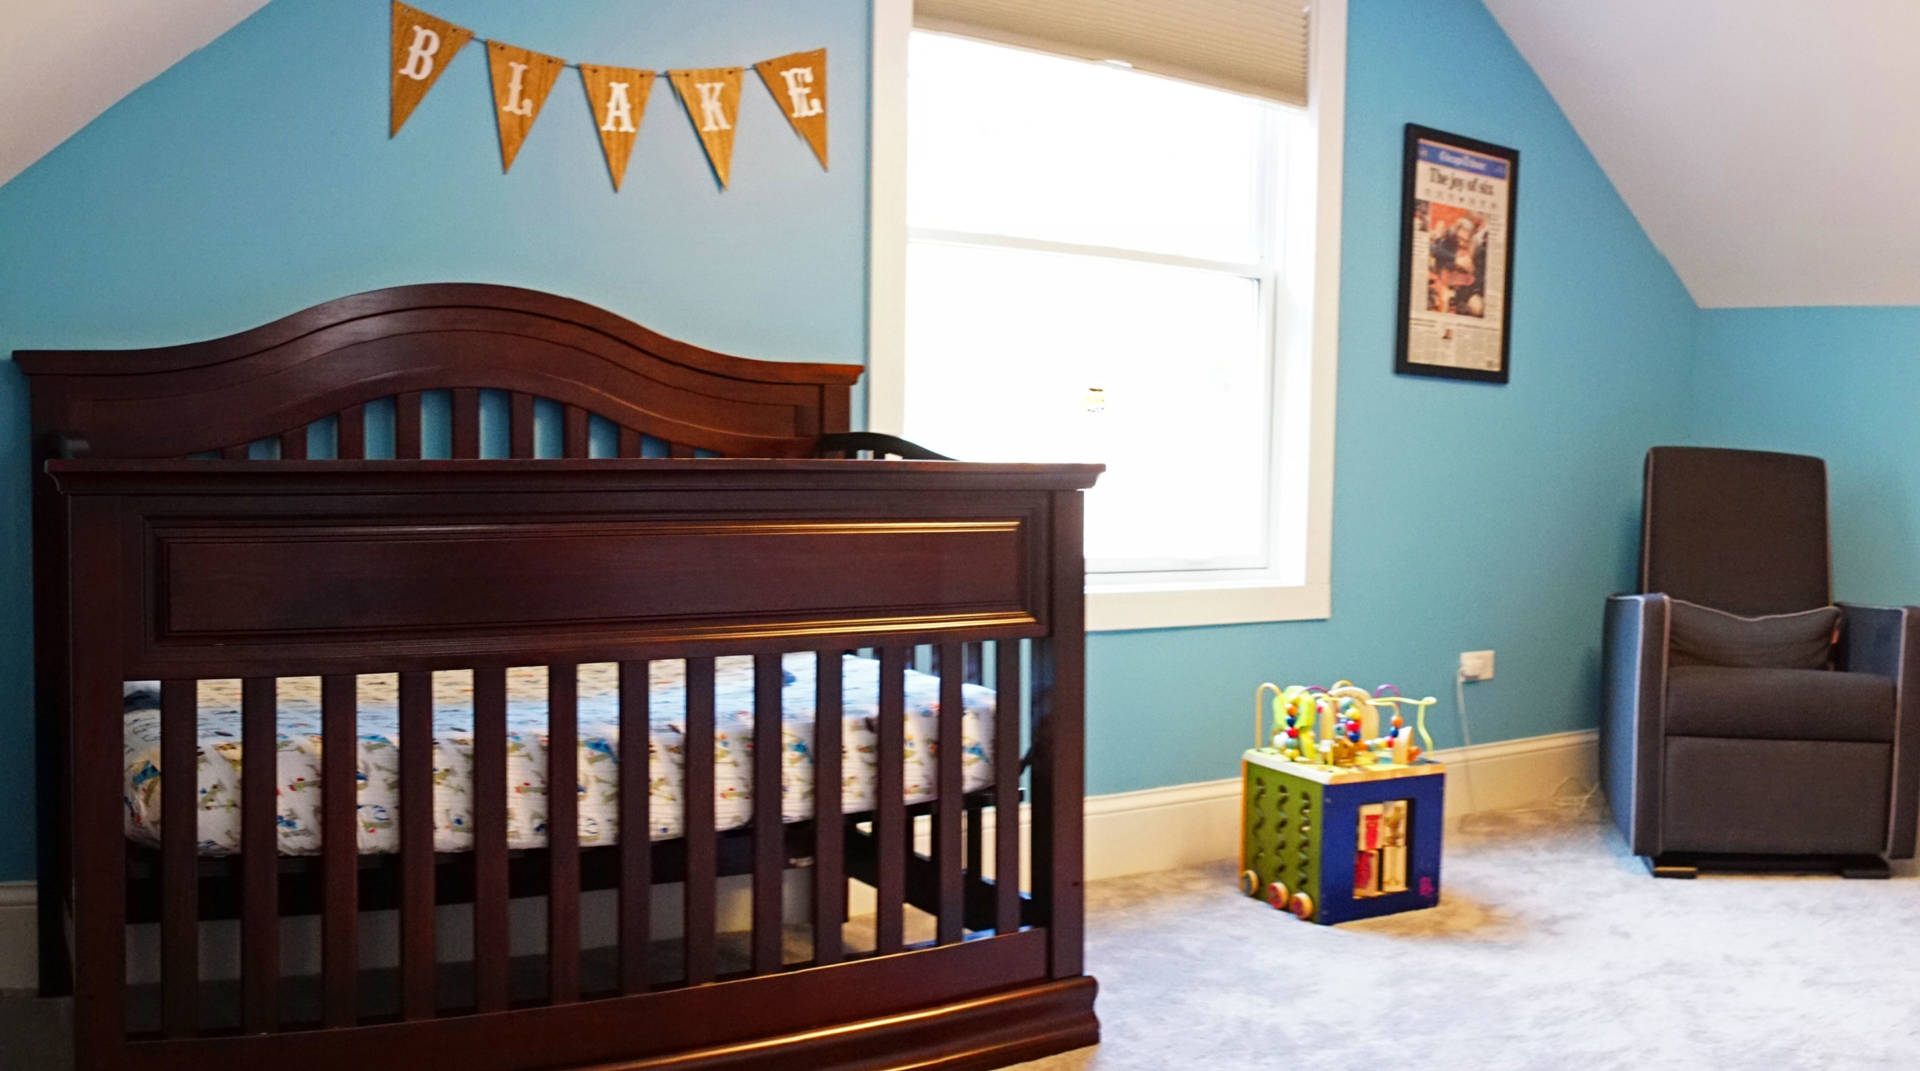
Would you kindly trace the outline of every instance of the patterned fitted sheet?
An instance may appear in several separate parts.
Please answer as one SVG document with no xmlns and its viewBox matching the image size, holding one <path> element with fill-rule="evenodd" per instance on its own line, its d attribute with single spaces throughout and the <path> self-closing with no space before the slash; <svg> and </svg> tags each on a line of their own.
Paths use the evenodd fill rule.
<svg viewBox="0 0 1920 1071">
<path fill-rule="evenodd" d="M 316 854 L 320 849 L 321 690 L 319 678 L 282 678 L 278 684 L 277 747 L 278 842 L 282 855 Z M 240 847 L 241 689 L 237 679 L 198 683 L 198 842 L 201 855 L 235 854 Z M 589 664 L 578 667 L 578 835 L 582 846 L 612 844 L 619 838 L 618 682 L 615 664 Z M 359 677 L 357 737 L 358 851 L 366 854 L 399 851 L 398 679 L 394 674 Z M 509 670 L 507 704 L 508 841 L 511 849 L 543 846 L 547 836 L 547 669 L 536 667 Z M 472 850 L 472 674 L 455 670 L 435 674 L 433 719 L 435 851 Z M 744 827 L 751 817 L 754 741 L 752 658 L 723 657 L 716 660 L 715 800 L 717 829 Z M 672 839 L 683 834 L 685 663 L 658 660 L 650 665 L 650 838 Z M 128 682 L 124 733 L 126 832 L 136 842 L 159 845 L 161 761 L 157 683 Z M 877 770 L 878 662 L 848 654 L 843 661 L 843 806 L 849 813 L 873 807 Z M 789 654 L 783 660 L 782 813 L 788 823 L 813 816 L 814 654 Z M 907 671 L 904 786 L 909 804 L 936 796 L 938 678 Z M 963 788 L 969 792 L 990 785 L 994 692 L 969 683 L 963 686 Z"/>
</svg>

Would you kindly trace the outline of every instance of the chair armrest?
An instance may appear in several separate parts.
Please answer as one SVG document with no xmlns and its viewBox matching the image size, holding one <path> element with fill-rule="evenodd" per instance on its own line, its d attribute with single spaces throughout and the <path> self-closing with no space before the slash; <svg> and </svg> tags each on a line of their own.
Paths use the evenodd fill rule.
<svg viewBox="0 0 1920 1071">
<path fill-rule="evenodd" d="M 1667 670 L 1670 600 L 1662 593 L 1612 595 L 1606 602 L 1603 648 L 1600 742 L 1602 774 L 1613 816 L 1635 855 L 1654 856 L 1662 853 L 1660 809 L 1664 755 L 1664 701 Z"/>
<path fill-rule="evenodd" d="M 1920 609 L 1912 607 L 1883 607 L 1841 603 L 1842 627 L 1836 653 L 1836 667 L 1847 672 L 1869 673 L 1893 678 L 1895 686 L 1895 727 L 1887 854 L 1890 859 L 1913 858 L 1917 823 L 1920 818 Z"/>
</svg>

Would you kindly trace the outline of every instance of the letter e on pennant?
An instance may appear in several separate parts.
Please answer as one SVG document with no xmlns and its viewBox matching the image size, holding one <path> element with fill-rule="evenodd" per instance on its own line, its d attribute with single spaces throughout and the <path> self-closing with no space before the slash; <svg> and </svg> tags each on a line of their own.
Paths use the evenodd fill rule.
<svg viewBox="0 0 1920 1071">
<path fill-rule="evenodd" d="M 729 68 L 671 71 L 667 72 L 688 113 L 722 188 L 728 185 L 732 152 L 739 107 L 742 68 Z"/>
<path fill-rule="evenodd" d="M 578 66 L 615 190 L 620 188 L 655 76 L 651 71 L 584 64 Z"/>
<path fill-rule="evenodd" d="M 449 62 L 472 37 L 471 31 L 395 1 L 392 5 L 390 112 L 390 137 L 395 135 L 440 76 Z"/>
<path fill-rule="evenodd" d="M 755 68 L 788 121 L 813 150 L 823 167 L 827 168 L 826 49 L 817 49 L 759 62 Z"/>
<path fill-rule="evenodd" d="M 488 51 L 504 174 L 509 169 L 565 63 L 561 59 L 489 40 Z"/>
</svg>

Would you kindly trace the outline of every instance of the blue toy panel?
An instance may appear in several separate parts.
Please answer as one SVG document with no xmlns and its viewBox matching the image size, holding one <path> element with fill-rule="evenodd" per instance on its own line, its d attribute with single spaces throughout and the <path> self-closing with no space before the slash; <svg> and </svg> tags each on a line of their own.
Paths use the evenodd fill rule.
<svg viewBox="0 0 1920 1071">
<path fill-rule="evenodd" d="M 1439 899 L 1441 851 L 1444 826 L 1444 775 L 1431 775 L 1325 786 L 1322 810 L 1321 895 L 1314 921 L 1329 925 L 1434 906 Z M 1354 897 L 1354 865 L 1358 847 L 1358 811 L 1361 806 L 1395 800 L 1408 800 L 1408 890 L 1361 898 Z"/>
</svg>

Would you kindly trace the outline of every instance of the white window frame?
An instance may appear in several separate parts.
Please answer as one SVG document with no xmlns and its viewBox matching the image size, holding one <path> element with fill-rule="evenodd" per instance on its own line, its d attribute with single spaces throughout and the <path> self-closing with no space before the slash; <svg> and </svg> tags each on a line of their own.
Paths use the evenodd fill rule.
<svg viewBox="0 0 1920 1071">
<path fill-rule="evenodd" d="M 1276 362 L 1272 431 L 1276 457 L 1270 494 L 1277 513 L 1284 503 L 1306 502 L 1303 583 L 1285 584 L 1238 579 L 1208 582 L 1200 571 L 1144 578 L 1126 573 L 1089 576 L 1086 626 L 1092 632 L 1329 618 L 1331 611 L 1331 549 L 1344 113 L 1346 0 L 1316 0 L 1310 25 L 1309 144 L 1288 146 L 1289 190 L 1311 194 L 1313 202 L 1274 206 L 1275 214 L 1311 225 L 1311 241 L 1291 237 L 1281 252 L 1284 270 L 1274 299 L 1282 302 L 1276 346 L 1289 357 Z M 867 427 L 895 435 L 903 431 L 906 393 L 907 125 L 907 64 L 913 0 L 875 0 L 872 10 Z"/>
</svg>

